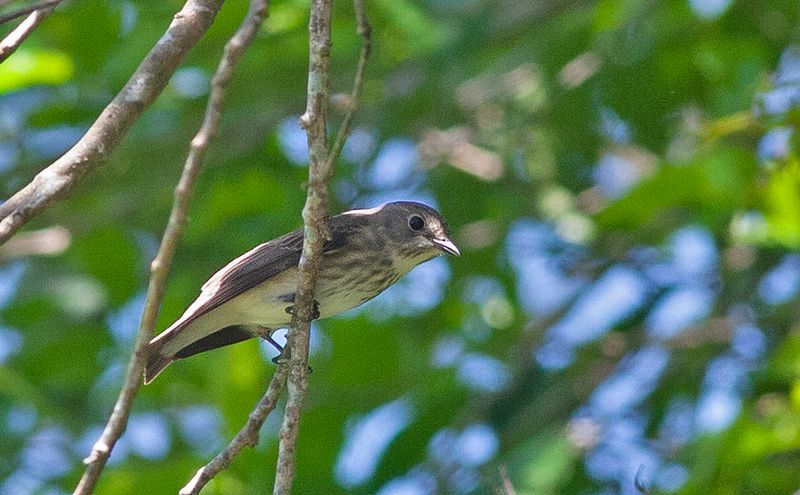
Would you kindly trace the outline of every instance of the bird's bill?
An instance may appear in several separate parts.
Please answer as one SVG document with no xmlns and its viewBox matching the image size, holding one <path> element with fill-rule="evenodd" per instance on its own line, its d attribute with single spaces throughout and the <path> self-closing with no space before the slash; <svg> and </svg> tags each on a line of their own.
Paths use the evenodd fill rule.
<svg viewBox="0 0 800 495">
<path fill-rule="evenodd" d="M 459 256 L 460 252 L 453 242 L 446 238 L 442 239 L 433 238 L 431 240 L 434 245 L 441 250 L 447 253 L 452 255 Z"/>
</svg>

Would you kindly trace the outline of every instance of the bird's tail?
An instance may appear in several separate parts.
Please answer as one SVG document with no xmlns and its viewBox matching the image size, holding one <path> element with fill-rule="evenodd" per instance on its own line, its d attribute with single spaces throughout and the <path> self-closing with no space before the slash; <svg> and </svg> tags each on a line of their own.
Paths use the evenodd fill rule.
<svg viewBox="0 0 800 495">
<path fill-rule="evenodd" d="M 146 385 L 152 382 L 163 370 L 167 366 L 174 360 L 174 356 L 166 356 L 161 353 L 162 344 L 161 346 L 157 341 L 155 344 L 151 342 L 148 347 L 147 352 L 147 359 L 144 371 L 144 384 Z"/>
<path fill-rule="evenodd" d="M 256 334 L 243 325 L 233 325 L 218 330 L 187 344 L 175 351 L 177 344 L 175 340 L 176 330 L 172 327 L 153 339 L 148 345 L 144 376 L 144 383 L 148 384 L 154 380 L 162 370 L 175 360 L 186 358 L 193 355 L 220 347 L 240 342 L 254 337 Z M 272 331 L 264 328 L 270 335 Z"/>
</svg>

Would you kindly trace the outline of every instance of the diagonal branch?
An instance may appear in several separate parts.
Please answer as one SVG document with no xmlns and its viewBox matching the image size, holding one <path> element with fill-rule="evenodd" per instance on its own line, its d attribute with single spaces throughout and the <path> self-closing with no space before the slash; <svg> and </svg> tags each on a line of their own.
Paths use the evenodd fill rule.
<svg viewBox="0 0 800 495">
<path fill-rule="evenodd" d="M 356 19 L 358 35 L 362 37 L 363 43 L 360 53 L 349 101 L 349 107 L 338 131 L 330 152 L 328 160 L 333 167 L 349 135 L 355 114 L 358 108 L 358 104 L 363 86 L 365 73 L 367 62 L 371 52 L 371 27 L 368 21 L 364 7 L 363 0 L 354 0 L 354 7 Z"/>
<path fill-rule="evenodd" d="M 38 3 L 26 6 L 8 14 L 0 15 L 0 24 L 2 24 L 9 21 L 26 15 L 39 10 L 55 7 L 62 0 L 46 0 Z"/>
<path fill-rule="evenodd" d="M 80 180 L 99 166 L 107 159 L 133 124 L 162 91 L 190 48 L 196 44 L 211 25 L 224 0 L 188 0 L 182 9 L 174 18 L 166 32 L 141 63 L 125 86 L 108 105 L 86 133 L 70 150 L 34 177 L 32 181 L 0 206 L 0 245 L 29 221 L 54 202 L 68 198 Z"/>
<path fill-rule="evenodd" d="M 151 277 L 141 323 L 135 346 L 135 350 L 128 367 L 126 378 L 113 412 L 101 437 L 94 446 L 92 452 L 86 460 L 87 468 L 75 492 L 77 494 L 91 493 L 116 442 L 124 431 L 133 401 L 140 387 L 149 336 L 153 333 L 160 305 L 163 298 L 167 278 L 179 237 L 185 228 L 193 186 L 197 178 L 208 146 L 218 130 L 227 89 L 235 66 L 258 32 L 268 11 L 268 0 L 252 0 L 248 14 L 237 31 L 226 44 L 224 53 L 212 80 L 211 89 L 203 123 L 192 141 L 181 177 L 175 191 L 175 198 L 168 225 L 165 231 L 160 248 L 151 266 Z M 283 388 L 285 377 L 277 374 L 270 387 L 275 398 L 272 406 L 262 405 L 256 411 L 262 410 L 265 418 Z M 271 398 L 269 391 L 265 399 Z"/>
<path fill-rule="evenodd" d="M 230 442 L 228 446 L 203 467 L 198 470 L 194 476 L 180 491 L 179 495 L 194 495 L 199 494 L 203 487 L 221 471 L 229 466 L 232 461 L 241 451 L 246 446 L 255 447 L 258 442 L 259 432 L 266 418 L 275 408 L 278 400 L 286 385 L 288 367 L 282 364 L 276 370 L 266 392 L 249 416 L 245 425 Z"/>
<path fill-rule="evenodd" d="M 52 13 L 56 6 L 61 0 L 57 0 L 50 5 L 36 9 L 30 13 L 26 19 L 22 22 L 3 39 L 0 43 L 0 63 L 7 59 L 25 40 L 34 31 L 38 25 Z"/>
<path fill-rule="evenodd" d="M 266 392 L 250 415 L 246 424 L 225 449 L 207 464 L 198 470 L 193 478 L 181 489 L 180 494 L 196 494 L 219 472 L 227 467 L 235 456 L 246 446 L 256 446 L 258 439 L 258 432 L 269 413 L 275 408 L 277 401 L 285 386 L 287 369 L 280 367 L 276 372 Z M 212 90 L 203 127 L 213 124 L 215 131 L 220 114 L 227 85 L 231 77 L 233 69 L 240 59 L 247 47 L 251 44 L 268 14 L 269 0 L 251 0 L 248 13 L 238 29 L 225 46 L 225 52 L 213 79 Z M 204 135 L 202 127 L 192 142 L 193 147 L 207 142 L 210 136 Z"/>
<path fill-rule="evenodd" d="M 294 301 L 295 310 L 287 337 L 289 375 L 287 381 L 288 396 L 282 425 L 279 434 L 279 449 L 273 494 L 288 495 L 295 477 L 296 447 L 301 412 L 308 390 L 308 357 L 310 326 L 316 281 L 324 241 L 330 237 L 328 218 L 328 186 L 333 170 L 332 163 L 329 157 L 326 130 L 326 113 L 330 75 L 331 17 L 331 0 L 312 0 L 309 24 L 309 69 L 306 111 L 299 121 L 306 131 L 309 149 L 309 178 L 306 202 L 302 214 L 304 222 L 304 241 L 302 255 L 299 262 L 297 288 Z"/>
<path fill-rule="evenodd" d="M 227 468 L 245 446 L 255 446 L 258 441 L 258 433 L 269 413 L 274 409 L 279 396 L 287 385 L 287 375 L 294 373 L 294 380 L 301 379 L 304 383 L 292 385 L 305 391 L 307 377 L 302 377 L 307 371 L 308 342 L 313 290 L 319 261 L 312 261 L 321 252 L 321 242 L 327 230 L 327 185 L 333 173 L 333 165 L 349 132 L 363 84 L 365 68 L 370 51 L 370 31 L 361 0 L 354 0 L 359 34 L 366 40 L 358 62 L 349 108 L 331 151 L 327 153 L 324 115 L 328 83 L 329 61 L 320 61 L 319 55 L 327 57 L 329 53 L 330 33 L 327 34 L 327 46 L 323 39 L 311 56 L 309 83 L 309 100 L 306 114 L 302 118 L 303 125 L 313 130 L 309 131 L 310 167 L 310 185 L 306 206 L 303 212 L 306 236 L 298 283 L 299 287 L 295 301 L 296 313 L 292 325 L 293 329 L 287 339 L 286 352 L 290 357 L 288 362 L 279 366 L 266 392 L 250 415 L 246 424 L 231 441 L 228 446 L 206 465 L 199 469 L 187 485 L 180 491 L 181 495 L 195 495 L 222 470 Z M 288 493 L 294 476 L 294 452 L 300 411 L 305 396 L 298 397 L 296 390 L 287 403 L 290 419 L 284 422 L 281 437 L 281 446 L 275 489 L 275 493 Z M 319 17 L 313 17 L 311 26 L 318 25 Z M 323 80 L 322 86 L 311 86 Z M 319 239 L 309 243 L 308 239 Z M 306 298 L 306 306 L 301 302 Z"/>
</svg>

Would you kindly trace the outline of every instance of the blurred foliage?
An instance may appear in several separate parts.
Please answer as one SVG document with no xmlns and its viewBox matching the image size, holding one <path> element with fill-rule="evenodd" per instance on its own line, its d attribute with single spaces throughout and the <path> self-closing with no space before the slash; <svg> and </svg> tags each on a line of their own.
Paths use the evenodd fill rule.
<svg viewBox="0 0 800 495">
<path fill-rule="evenodd" d="M 356 128 L 337 167 L 332 212 L 398 198 L 420 199 L 438 206 L 453 228 L 462 257 L 426 263 L 364 309 L 315 324 L 310 397 L 301 427 L 296 493 L 492 493 L 501 489 L 504 471 L 519 494 L 636 493 L 635 478 L 655 494 L 788 494 L 800 489 L 800 255 L 800 5 L 795 1 L 667 1 L 381 0 L 367 3 L 375 43 Z M 148 274 L 191 137 L 202 119 L 209 79 L 225 43 L 245 13 L 246 2 L 227 2 L 211 30 L 105 165 L 76 189 L 74 197 L 49 209 L 0 252 L 0 494 L 67 493 L 82 473 L 81 463 L 111 410 L 136 331 Z M 305 107 L 307 2 L 274 0 L 267 24 L 235 73 L 219 136 L 211 148 L 194 196 L 190 222 L 173 266 L 158 328 L 178 318 L 209 274 L 243 251 L 300 225 L 306 175 L 304 139 L 296 120 Z M 79 138 L 164 31 L 181 2 L 73 0 L 62 3 L 0 70 L 0 197 L 8 197 Z M 271 351 L 252 341 L 176 363 L 137 397 L 131 423 L 97 489 L 104 494 L 173 493 L 240 428 L 272 375 Z M 274 478 L 278 414 L 267 421 L 259 446 L 242 454 L 204 493 L 262 493 Z M 331 130 L 338 125 L 360 47 L 350 3 L 335 3 Z"/>
</svg>

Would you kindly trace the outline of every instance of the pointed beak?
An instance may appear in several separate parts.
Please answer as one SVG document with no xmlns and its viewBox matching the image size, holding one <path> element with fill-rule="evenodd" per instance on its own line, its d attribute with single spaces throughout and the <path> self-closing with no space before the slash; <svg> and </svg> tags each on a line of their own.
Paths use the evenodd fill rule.
<svg viewBox="0 0 800 495">
<path fill-rule="evenodd" d="M 452 255 L 459 256 L 460 252 L 453 242 L 447 238 L 440 239 L 434 238 L 430 241 L 438 248 L 444 252 Z"/>
</svg>

